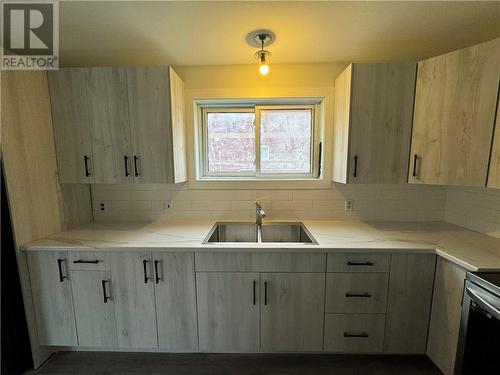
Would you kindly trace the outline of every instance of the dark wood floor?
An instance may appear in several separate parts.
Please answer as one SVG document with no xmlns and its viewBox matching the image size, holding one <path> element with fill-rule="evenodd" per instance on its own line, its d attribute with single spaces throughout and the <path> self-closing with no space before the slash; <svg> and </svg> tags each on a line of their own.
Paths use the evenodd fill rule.
<svg viewBox="0 0 500 375">
<path fill-rule="evenodd" d="M 234 375 L 357 375 L 399 375 L 442 374 L 426 356 L 384 356 L 311 354 L 180 354 L 134 353 L 70 352 L 63 352 L 58 354 L 37 373 L 42 374 L 90 374 L 95 375 L 104 374 L 109 375 L 113 374 L 182 375 Z"/>
</svg>

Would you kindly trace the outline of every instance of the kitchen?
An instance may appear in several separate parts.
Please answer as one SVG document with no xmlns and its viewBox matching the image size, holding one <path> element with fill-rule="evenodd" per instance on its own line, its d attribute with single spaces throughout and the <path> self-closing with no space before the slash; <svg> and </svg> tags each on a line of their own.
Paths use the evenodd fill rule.
<svg viewBox="0 0 500 375">
<path fill-rule="evenodd" d="M 498 108 L 500 60 L 500 2 L 200 2 L 79 2 L 50 3 L 55 37 L 50 53 L 59 53 L 57 69 L 16 70 L 4 64 L 2 74 L 2 221 L 3 225 L 2 250 L 2 305 L 9 305 L 11 337 L 24 333 L 24 350 L 17 350 L 17 339 L 2 347 L 2 361 L 24 352 L 5 372 L 15 374 L 34 369 L 40 374 L 122 372 L 133 369 L 134 373 L 277 373 L 348 373 L 495 374 L 500 346 L 481 337 L 498 338 L 500 251 L 500 120 Z M 24 8 L 13 3 L 3 11 L 12 13 L 10 24 Z M 42 14 L 49 8 L 32 8 Z"/>
</svg>

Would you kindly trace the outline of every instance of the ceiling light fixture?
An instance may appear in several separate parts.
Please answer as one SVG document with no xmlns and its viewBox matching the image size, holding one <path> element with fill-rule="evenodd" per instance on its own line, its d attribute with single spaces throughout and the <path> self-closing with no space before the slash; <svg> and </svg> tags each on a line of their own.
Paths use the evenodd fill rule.
<svg viewBox="0 0 500 375">
<path fill-rule="evenodd" d="M 273 43 L 275 38 L 274 33 L 268 30 L 257 30 L 248 34 L 246 40 L 251 45 L 260 47 L 260 50 L 255 53 L 254 57 L 260 62 L 259 71 L 261 75 L 267 75 L 270 70 L 268 60 L 271 56 L 270 52 L 263 48 Z"/>
</svg>

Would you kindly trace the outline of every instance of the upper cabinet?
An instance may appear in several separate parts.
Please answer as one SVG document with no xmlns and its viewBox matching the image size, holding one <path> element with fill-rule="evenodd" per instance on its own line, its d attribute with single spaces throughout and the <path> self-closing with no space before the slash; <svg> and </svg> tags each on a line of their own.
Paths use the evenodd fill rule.
<svg viewBox="0 0 500 375">
<path fill-rule="evenodd" d="M 184 93 L 183 82 L 171 67 L 165 66 L 149 67 L 111 68 L 70 68 L 49 72 L 49 81 L 60 183 L 179 183 L 187 180 L 184 129 Z"/>
<path fill-rule="evenodd" d="M 486 186 L 499 84 L 500 54 L 500 39 L 497 39 L 419 62 L 418 67 L 409 174 L 409 183 L 453 185 Z"/>
<path fill-rule="evenodd" d="M 494 136 L 492 146 L 487 185 L 487 187 L 500 188 L 500 100 L 497 103 L 497 110 Z"/>
<path fill-rule="evenodd" d="M 415 84 L 416 62 L 403 63 L 371 64 L 351 64 L 335 81 L 334 158 L 334 166 L 333 181 L 342 183 L 391 184 L 406 182 Z"/>
</svg>

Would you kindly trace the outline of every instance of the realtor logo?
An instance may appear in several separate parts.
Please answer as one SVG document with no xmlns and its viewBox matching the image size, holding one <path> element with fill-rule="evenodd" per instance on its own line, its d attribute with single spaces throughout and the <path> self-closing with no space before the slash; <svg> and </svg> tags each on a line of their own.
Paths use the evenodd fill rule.
<svg viewBox="0 0 500 375">
<path fill-rule="evenodd" d="M 58 16 L 58 2 L 31 2 L 27 3 L 17 2 L 2 2 L 2 19 L 3 23 L 2 32 L 3 51 L 2 60 L 2 69 L 7 70 L 51 70 L 58 69 L 59 61 L 58 55 L 59 51 Z"/>
</svg>

